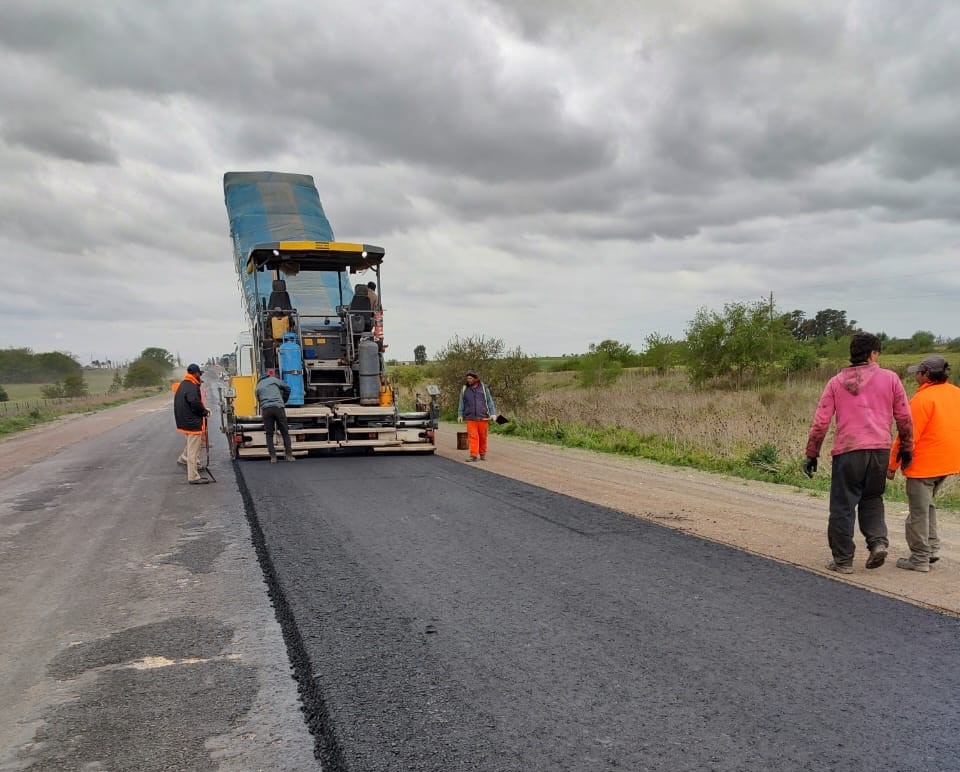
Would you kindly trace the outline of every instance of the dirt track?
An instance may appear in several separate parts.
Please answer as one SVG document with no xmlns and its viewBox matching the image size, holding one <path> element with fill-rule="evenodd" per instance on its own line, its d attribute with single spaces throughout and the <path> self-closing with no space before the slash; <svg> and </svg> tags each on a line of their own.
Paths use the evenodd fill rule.
<svg viewBox="0 0 960 772">
<path fill-rule="evenodd" d="M 960 615 L 960 561 L 957 557 L 960 543 L 960 517 L 955 513 L 942 513 L 940 527 L 944 549 L 941 560 L 927 575 L 895 569 L 895 557 L 908 554 L 903 534 L 906 504 L 887 503 L 892 553 L 883 567 L 869 571 L 862 567 L 866 554 L 861 538 L 854 575 L 841 577 L 822 568 L 829 555 L 826 544 L 826 500 L 789 487 L 741 480 L 643 461 L 492 436 L 489 457 L 483 464 L 490 471 L 614 509 L 673 528 L 736 547 L 914 603 Z M 66 446 L 111 429 L 143 413 L 168 407 L 171 395 L 165 394 L 96 413 L 71 416 L 0 441 L 0 481 Z M 456 450 L 456 425 L 449 425 L 440 431 L 438 453 L 449 458 L 464 459 L 466 454 Z"/>
</svg>

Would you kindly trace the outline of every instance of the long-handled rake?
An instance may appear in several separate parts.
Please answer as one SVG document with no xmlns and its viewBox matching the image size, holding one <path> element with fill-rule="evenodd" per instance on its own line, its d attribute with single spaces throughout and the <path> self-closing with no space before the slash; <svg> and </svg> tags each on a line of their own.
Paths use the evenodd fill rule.
<svg viewBox="0 0 960 772">
<path fill-rule="evenodd" d="M 204 418 L 203 429 L 203 445 L 205 449 L 205 462 L 203 466 L 198 468 L 198 472 L 207 474 L 211 482 L 216 483 L 217 481 L 210 468 L 210 445 L 207 420 Z"/>
</svg>

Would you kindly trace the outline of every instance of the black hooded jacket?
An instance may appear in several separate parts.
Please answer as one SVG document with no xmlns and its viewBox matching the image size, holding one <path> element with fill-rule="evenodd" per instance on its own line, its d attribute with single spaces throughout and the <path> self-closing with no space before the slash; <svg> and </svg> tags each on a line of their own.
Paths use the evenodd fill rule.
<svg viewBox="0 0 960 772">
<path fill-rule="evenodd" d="M 188 374 L 177 389 L 174 399 L 174 411 L 177 430 L 185 434 L 201 434 L 203 430 L 203 422 L 206 411 L 202 401 L 199 380 Z"/>
</svg>

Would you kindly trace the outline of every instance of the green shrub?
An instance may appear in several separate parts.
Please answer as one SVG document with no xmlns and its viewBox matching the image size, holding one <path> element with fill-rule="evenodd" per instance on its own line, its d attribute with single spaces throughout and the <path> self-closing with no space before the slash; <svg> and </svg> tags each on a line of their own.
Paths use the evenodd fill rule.
<svg viewBox="0 0 960 772">
<path fill-rule="evenodd" d="M 636 353 L 629 344 L 610 339 L 607 339 L 598 344 L 589 344 L 589 355 L 604 354 L 611 360 L 619 362 L 622 366 L 629 367 L 641 366 L 642 362 L 641 356 Z"/>
<path fill-rule="evenodd" d="M 4 402 L 9 400 L 9 397 L 5 389 L 1 386 L 0 387 L 0 402 Z"/>
<path fill-rule="evenodd" d="M 41 393 L 45 399 L 61 399 L 65 396 L 63 384 L 58 381 L 53 384 L 41 387 Z"/>
<path fill-rule="evenodd" d="M 72 398 L 76 398 L 88 396 L 89 392 L 87 384 L 82 373 L 77 374 L 70 374 L 65 377 L 63 383 L 63 392 L 65 397 Z"/>
<path fill-rule="evenodd" d="M 751 466 L 771 471 L 776 471 L 780 460 L 778 449 L 773 443 L 767 442 L 753 449 L 747 454 L 746 461 Z"/>
<path fill-rule="evenodd" d="M 681 353 L 678 342 L 673 340 L 671 336 L 658 333 L 651 333 L 645 337 L 645 351 L 642 357 L 642 365 L 655 369 L 659 373 L 664 373 L 679 360 Z"/>
<path fill-rule="evenodd" d="M 795 342 L 782 317 L 776 317 L 770 305 L 763 302 L 748 303 L 730 303 L 725 305 L 722 313 L 701 308 L 688 325 L 685 352 L 690 379 L 696 385 L 702 385 L 710 381 L 729 379 L 738 384 L 774 373 L 778 365 L 795 346 Z"/>
<path fill-rule="evenodd" d="M 519 348 L 507 350 L 502 339 L 477 336 L 462 338 L 458 336 L 448 342 L 437 355 L 434 362 L 419 368 L 425 377 L 432 377 L 442 389 L 441 408 L 444 417 L 455 417 L 461 389 L 464 384 L 465 373 L 471 369 L 477 370 L 481 379 L 489 388 L 499 411 L 505 414 L 513 413 L 527 405 L 534 396 L 534 388 L 531 377 L 537 369 L 535 360 L 523 354 Z M 428 367 L 431 376 L 425 375 Z"/>
<path fill-rule="evenodd" d="M 802 345 L 793 350 L 788 356 L 786 360 L 786 366 L 788 371 L 796 373 L 801 372 L 807 372 L 817 367 L 819 360 L 815 349 L 810 346 Z"/>
<path fill-rule="evenodd" d="M 388 373 L 392 384 L 405 389 L 411 389 L 421 382 L 424 378 L 424 372 L 423 368 L 416 365 L 402 365 L 398 364 L 390 367 Z"/>
<path fill-rule="evenodd" d="M 164 378 L 169 370 L 164 364 L 151 357 L 140 357 L 130 364 L 123 382 L 126 388 L 148 387 L 158 385 Z"/>
<path fill-rule="evenodd" d="M 577 375 L 580 385 L 587 387 L 606 387 L 612 385 L 619 377 L 623 369 L 623 364 L 619 360 L 613 359 L 607 352 L 595 352 L 581 357 L 580 369 Z"/>
</svg>

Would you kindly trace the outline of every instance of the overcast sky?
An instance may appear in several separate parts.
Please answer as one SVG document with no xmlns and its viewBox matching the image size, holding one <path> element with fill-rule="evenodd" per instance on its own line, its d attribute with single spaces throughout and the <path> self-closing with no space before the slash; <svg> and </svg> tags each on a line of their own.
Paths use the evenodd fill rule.
<svg viewBox="0 0 960 772">
<path fill-rule="evenodd" d="M 133 358 L 145 346 L 160 346 L 193 361 L 230 350 L 243 323 L 221 186 L 224 171 L 267 170 L 312 174 L 337 239 L 378 244 L 386 249 L 381 288 L 389 356 L 408 360 L 419 343 L 432 355 L 454 335 L 492 335 L 533 355 L 577 352 L 608 337 L 641 347 L 653 331 L 679 338 L 698 308 L 773 297 L 781 311 L 840 308 L 867 330 L 905 337 L 920 329 L 960 337 L 960 4 L 917 0 L 813 1 L 439 0 L 263 1 L 3 0 L 0 4 L 0 246 L 5 278 L 0 287 L 0 345 L 73 352 L 80 360 Z"/>
</svg>

